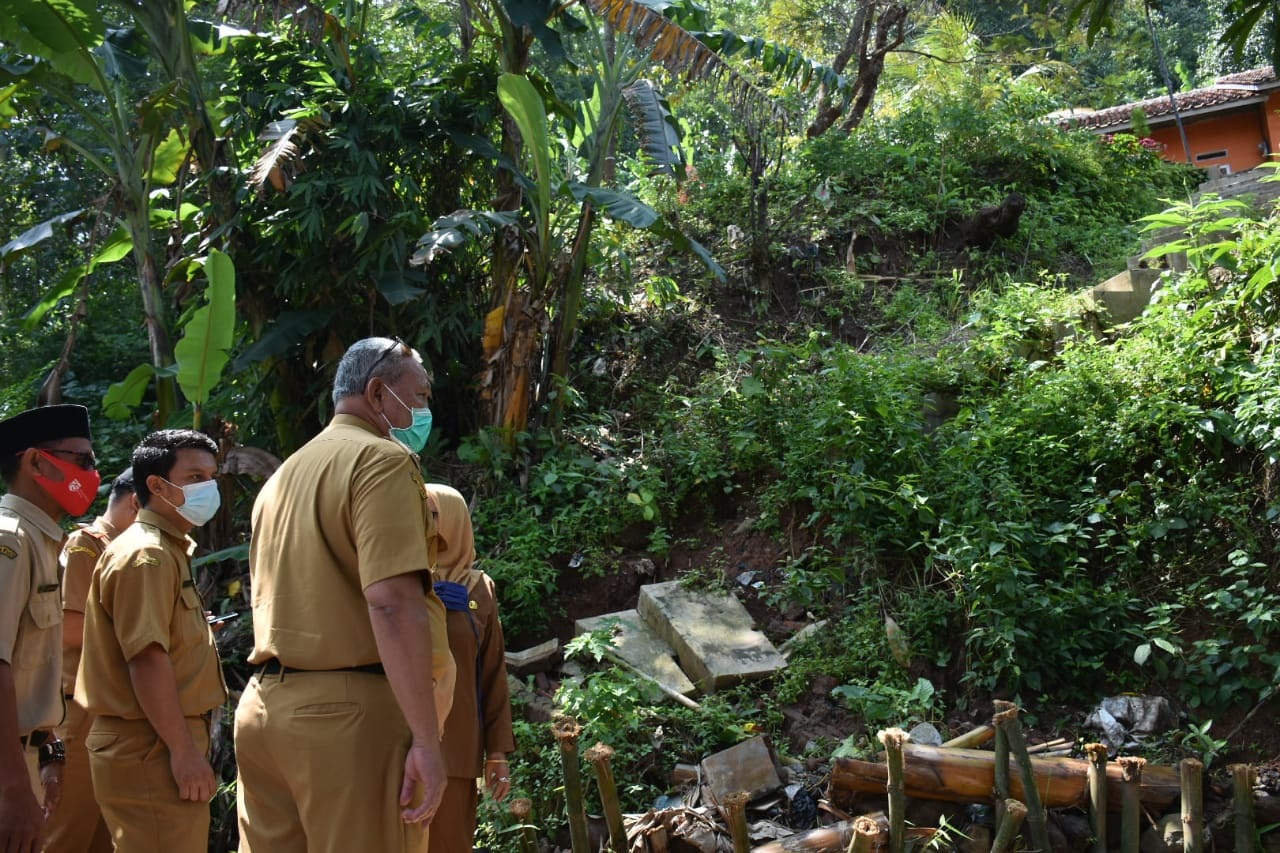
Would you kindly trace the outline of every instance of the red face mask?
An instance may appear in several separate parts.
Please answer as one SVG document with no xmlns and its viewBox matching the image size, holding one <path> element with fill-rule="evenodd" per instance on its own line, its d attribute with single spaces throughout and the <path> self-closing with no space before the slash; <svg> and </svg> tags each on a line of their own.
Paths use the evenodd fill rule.
<svg viewBox="0 0 1280 853">
<path fill-rule="evenodd" d="M 99 473 L 91 469 L 84 469 L 59 459 L 43 450 L 39 450 L 43 458 L 59 470 L 63 475 L 63 480 L 55 481 L 36 473 L 34 479 L 70 516 L 77 517 L 84 515 L 88 510 L 96 497 L 101 480 Z"/>
</svg>

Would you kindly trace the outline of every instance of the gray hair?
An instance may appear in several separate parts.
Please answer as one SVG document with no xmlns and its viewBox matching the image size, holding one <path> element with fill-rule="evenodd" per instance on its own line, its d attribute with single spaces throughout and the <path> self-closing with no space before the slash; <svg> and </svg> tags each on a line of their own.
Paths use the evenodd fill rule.
<svg viewBox="0 0 1280 853">
<path fill-rule="evenodd" d="M 407 359 L 420 364 L 422 360 L 418 352 L 398 339 L 382 337 L 371 337 L 355 342 L 345 353 L 340 361 L 335 375 L 332 400 L 335 405 L 345 398 L 362 394 L 372 378 L 381 378 L 385 381 L 393 381 L 398 378 Z M 399 353 L 394 352 L 397 348 L 401 348 Z"/>
</svg>

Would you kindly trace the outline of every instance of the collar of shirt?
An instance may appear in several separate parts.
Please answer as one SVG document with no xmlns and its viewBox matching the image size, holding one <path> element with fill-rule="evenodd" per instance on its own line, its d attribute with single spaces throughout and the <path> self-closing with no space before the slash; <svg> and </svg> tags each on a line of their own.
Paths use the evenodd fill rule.
<svg viewBox="0 0 1280 853">
<path fill-rule="evenodd" d="M 98 516 L 91 526 L 95 527 L 104 533 L 110 538 L 113 539 L 118 536 L 121 530 L 112 525 L 104 516 Z"/>
<path fill-rule="evenodd" d="M 51 539 L 57 542 L 61 542 L 66 534 L 55 520 L 36 505 L 19 496 L 12 494 L 5 494 L 0 500 L 0 508 L 8 509 L 30 523 Z"/>
<path fill-rule="evenodd" d="M 186 552 L 189 557 L 197 547 L 195 541 L 177 529 L 165 518 L 154 511 L 143 508 L 139 510 L 136 521 L 139 523 L 157 528 L 164 535 L 184 543 Z"/>
<path fill-rule="evenodd" d="M 372 424 L 363 418 L 356 415 L 346 414 L 336 414 L 331 421 L 329 427 L 345 426 L 358 428 L 378 437 L 384 437 L 382 433 Z"/>
</svg>

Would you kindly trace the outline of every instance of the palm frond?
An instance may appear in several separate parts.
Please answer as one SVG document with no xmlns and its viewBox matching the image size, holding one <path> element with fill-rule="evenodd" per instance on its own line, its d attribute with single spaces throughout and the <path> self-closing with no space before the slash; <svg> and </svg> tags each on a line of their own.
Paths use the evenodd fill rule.
<svg viewBox="0 0 1280 853">
<path fill-rule="evenodd" d="M 286 167 L 297 155 L 299 150 L 295 138 L 300 134 L 300 127 L 295 120 L 290 119 L 271 123 L 259 136 L 259 140 L 272 141 L 255 163 L 249 178 L 249 186 L 260 194 L 265 193 L 265 186 L 269 181 L 277 191 L 285 190 L 287 183 Z"/>
</svg>

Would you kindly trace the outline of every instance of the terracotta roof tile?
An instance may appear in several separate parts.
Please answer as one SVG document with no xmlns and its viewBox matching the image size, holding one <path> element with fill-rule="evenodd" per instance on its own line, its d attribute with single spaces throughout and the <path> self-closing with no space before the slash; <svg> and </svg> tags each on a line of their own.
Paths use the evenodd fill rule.
<svg viewBox="0 0 1280 853">
<path fill-rule="evenodd" d="M 1180 111 L 1198 110 L 1256 97 L 1263 90 L 1277 88 L 1280 84 L 1271 66 L 1219 77 L 1213 86 L 1176 93 L 1177 106 Z M 1073 117 L 1069 123 L 1082 128 L 1099 130 L 1114 126 L 1128 124 L 1136 107 L 1140 108 L 1148 119 L 1171 115 L 1173 111 L 1167 94 L 1141 101 L 1112 107 Z"/>
</svg>

